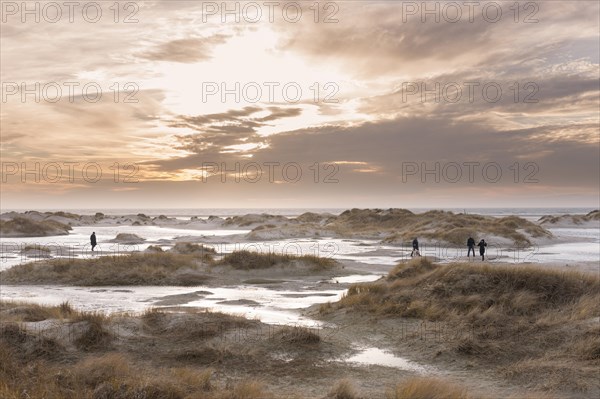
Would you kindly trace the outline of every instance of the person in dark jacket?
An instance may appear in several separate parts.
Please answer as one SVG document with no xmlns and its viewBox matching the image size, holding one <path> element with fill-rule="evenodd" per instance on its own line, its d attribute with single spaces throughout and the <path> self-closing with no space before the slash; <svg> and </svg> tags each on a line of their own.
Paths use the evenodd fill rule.
<svg viewBox="0 0 600 399">
<path fill-rule="evenodd" d="M 415 254 L 418 256 L 420 256 L 419 245 L 417 238 L 414 238 L 413 242 L 412 240 L 412 248 L 411 256 L 412 258 Z"/>
<path fill-rule="evenodd" d="M 487 244 L 484 239 L 481 239 L 479 243 L 478 243 L 480 255 L 481 255 L 483 262 L 485 259 L 485 247 L 487 247 Z"/>
<path fill-rule="evenodd" d="M 97 244 L 97 242 L 95 233 L 94 231 L 90 237 L 90 242 L 92 251 L 94 251 L 94 249 Z"/>
<path fill-rule="evenodd" d="M 468 254 L 467 256 L 469 257 L 472 250 L 473 256 L 474 258 L 475 256 L 475 252 L 474 248 L 475 244 L 475 240 L 471 237 L 469 237 L 467 241 L 468 250 Z"/>
</svg>

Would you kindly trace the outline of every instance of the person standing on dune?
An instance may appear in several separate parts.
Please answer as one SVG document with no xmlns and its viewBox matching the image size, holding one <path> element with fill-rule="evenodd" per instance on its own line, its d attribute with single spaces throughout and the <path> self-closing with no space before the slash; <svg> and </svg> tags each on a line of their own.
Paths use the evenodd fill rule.
<svg viewBox="0 0 600 399">
<path fill-rule="evenodd" d="M 475 240 L 471 237 L 469 237 L 467 242 L 468 250 L 468 254 L 467 256 L 469 257 L 472 250 L 473 256 L 474 258 L 475 256 L 475 252 L 474 248 L 475 244 Z"/>
<path fill-rule="evenodd" d="M 412 248 L 411 257 L 412 257 L 416 254 L 417 256 L 421 256 L 420 253 L 419 248 L 419 244 L 417 238 L 414 238 L 413 242 L 412 240 Z"/>
<path fill-rule="evenodd" d="M 94 231 L 90 237 L 91 250 L 94 251 L 94 249 L 97 244 L 97 242 L 95 233 Z"/>
<path fill-rule="evenodd" d="M 487 247 L 487 244 L 484 239 L 481 239 L 481 240 L 478 245 L 479 247 L 479 251 L 483 262 L 485 259 L 485 247 Z"/>
</svg>

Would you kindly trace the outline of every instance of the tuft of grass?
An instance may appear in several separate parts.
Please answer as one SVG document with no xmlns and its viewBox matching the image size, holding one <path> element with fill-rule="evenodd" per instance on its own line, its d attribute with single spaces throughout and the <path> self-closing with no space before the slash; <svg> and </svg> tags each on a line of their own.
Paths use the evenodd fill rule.
<svg viewBox="0 0 600 399">
<path fill-rule="evenodd" d="M 52 360 L 64 357 L 65 351 L 64 346 L 54 339 L 36 335 L 26 330 L 19 325 L 14 323 L 8 323 L 0 326 L 0 343 L 6 345 L 12 353 L 12 357 L 20 362 L 26 363 L 41 360 Z"/>
<path fill-rule="evenodd" d="M 322 314 L 326 314 L 334 310 L 334 307 L 331 302 L 325 302 L 327 303 L 320 304 L 319 307 L 319 313 Z"/>
<path fill-rule="evenodd" d="M 225 255 L 219 262 L 220 265 L 228 265 L 236 269 L 248 270 L 269 268 L 278 264 L 282 265 L 291 263 L 291 257 L 287 255 L 283 255 L 272 253 L 267 253 L 265 254 L 257 252 L 244 250 L 240 251 L 235 251 L 230 254 Z"/>
<path fill-rule="evenodd" d="M 235 327 L 246 327 L 252 324 L 253 322 L 241 317 L 218 312 L 208 312 L 181 314 L 177 320 L 172 320 L 171 314 L 155 309 L 149 309 L 141 317 L 146 330 L 158 336 L 163 336 L 178 340 L 191 340 L 195 341 L 202 340 L 217 336 Z"/>
<path fill-rule="evenodd" d="M 577 355 L 583 360 L 600 361 L 600 328 L 596 327 L 595 330 L 591 330 L 587 332 L 577 341 L 573 345 L 574 350 Z"/>
<path fill-rule="evenodd" d="M 324 258 L 311 255 L 307 255 L 299 256 L 283 254 L 270 253 L 261 253 L 252 251 L 243 250 L 239 251 L 235 251 L 230 254 L 225 255 L 218 263 L 220 265 L 228 265 L 236 269 L 246 270 L 263 269 L 270 268 L 276 266 L 287 266 L 295 264 L 302 264 L 310 266 L 313 270 L 323 270 L 331 268 L 337 264 L 335 260 L 328 258 Z"/>
<path fill-rule="evenodd" d="M 453 384 L 442 379 L 422 377 L 413 377 L 396 385 L 394 389 L 388 391 L 386 395 L 386 399 L 470 399 L 474 398 L 468 394 L 466 389 Z"/>
<path fill-rule="evenodd" d="M 321 342 L 321 338 L 319 334 L 306 327 L 294 326 L 292 327 L 288 326 L 284 326 L 275 334 L 275 338 L 280 341 L 285 343 L 292 344 L 298 344 L 302 345 L 307 344 L 317 344 Z"/>
<path fill-rule="evenodd" d="M 206 391 L 210 391 L 215 388 L 212 379 L 215 369 L 209 368 L 199 371 L 181 367 L 172 370 L 173 377 L 183 389 L 188 392 L 191 392 L 195 390 Z"/>
<path fill-rule="evenodd" d="M 334 387 L 328 392 L 327 398 L 338 399 L 358 399 L 359 397 L 354 386 L 350 380 L 346 379 L 342 379 L 336 383 Z"/>
<path fill-rule="evenodd" d="M 399 279 L 405 279 L 409 277 L 413 277 L 435 269 L 437 267 L 425 256 L 414 258 L 407 262 L 398 264 L 393 270 L 389 272 L 387 279 L 389 281 L 393 281 Z"/>
<path fill-rule="evenodd" d="M 192 243 L 188 242 L 179 242 L 172 248 L 173 252 L 185 254 L 201 253 L 204 254 L 213 254 L 213 255 L 217 253 L 214 248 L 205 246 L 201 244 Z"/>
<path fill-rule="evenodd" d="M 506 378 L 524 384 L 528 384 L 532 381 L 535 380 L 539 388 L 545 391 L 553 391 L 568 390 L 572 392 L 587 393 L 597 385 L 597 381 L 598 371 L 597 367 L 590 367 L 573 361 L 573 359 L 559 359 L 547 356 L 538 358 L 524 359 L 509 366 L 503 367 L 501 370 Z M 540 380 L 540 375 L 547 376 Z M 590 378 L 583 378 L 587 374 Z"/>
<path fill-rule="evenodd" d="M 224 398 L 229 399 L 267 399 L 273 396 L 266 393 L 263 385 L 261 382 L 253 380 L 243 380 L 236 385 L 230 393 L 224 395 Z"/>
<path fill-rule="evenodd" d="M 62 319 L 67 318 L 75 313 L 69 302 L 64 302 L 57 306 L 44 306 L 31 303 L 15 301 L 0 301 L 0 310 L 2 322 L 37 322 L 50 319 Z"/>
<path fill-rule="evenodd" d="M 303 255 L 295 258 L 300 261 L 312 265 L 312 268 L 316 270 L 326 270 L 334 267 L 338 264 L 334 259 L 330 258 L 321 257 L 313 255 Z"/>
<path fill-rule="evenodd" d="M 49 247 L 37 244 L 33 244 L 35 245 L 27 245 L 21 250 L 21 254 L 22 253 L 29 251 L 37 251 L 41 252 L 50 253 L 51 251 L 51 249 Z"/>
<path fill-rule="evenodd" d="M 148 252 L 164 252 L 164 251 L 160 246 L 156 245 L 151 245 L 146 248 L 147 253 Z"/>
<path fill-rule="evenodd" d="M 113 335 L 110 331 L 109 321 L 108 317 L 101 313 L 97 312 L 91 312 L 87 313 L 80 313 L 72 320 L 75 322 L 85 322 L 86 324 L 82 333 L 76 338 L 74 342 L 78 349 L 85 351 L 90 351 L 107 350 L 113 339 Z"/>
<path fill-rule="evenodd" d="M 171 252 L 182 254 L 191 255 L 207 263 L 212 263 L 217 252 L 214 248 L 205 246 L 201 244 L 198 244 L 186 242 L 175 243 L 177 244 L 171 249 Z"/>
<path fill-rule="evenodd" d="M 94 388 L 105 382 L 114 382 L 125 376 L 130 374 L 132 370 L 130 363 L 123 354 L 115 353 L 108 353 L 101 356 L 95 356 L 89 357 L 76 364 L 74 371 L 75 376 L 78 381 L 87 386 Z"/>
</svg>

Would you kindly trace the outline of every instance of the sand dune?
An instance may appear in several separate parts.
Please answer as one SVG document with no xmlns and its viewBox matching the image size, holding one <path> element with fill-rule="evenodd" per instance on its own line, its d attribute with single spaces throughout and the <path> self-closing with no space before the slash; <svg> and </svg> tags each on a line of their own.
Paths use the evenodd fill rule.
<svg viewBox="0 0 600 399">
<path fill-rule="evenodd" d="M 598 212 L 583 216 L 545 217 L 541 219 L 539 224 L 514 216 L 499 218 L 488 216 L 460 214 L 442 211 L 433 211 L 417 214 L 405 209 L 351 209 L 338 215 L 322 214 L 307 212 L 295 218 L 288 218 L 280 215 L 252 214 L 223 218 L 212 216 L 207 219 L 193 217 L 189 220 L 182 220 L 165 216 L 150 217 L 143 214 L 131 215 L 79 215 L 62 212 L 43 212 L 7 213 L 0 215 L 3 231 L 7 232 L 7 236 L 13 236 L 66 234 L 71 226 L 108 226 L 115 225 L 156 226 L 186 229 L 209 229 L 213 228 L 234 229 L 253 229 L 245 238 L 249 240 L 270 240 L 288 238 L 325 237 L 377 239 L 387 243 L 406 243 L 417 237 L 424 241 L 454 244 L 463 246 L 469 237 L 492 239 L 500 244 L 530 245 L 537 242 L 551 240 L 553 235 L 543 226 L 551 225 L 591 223 L 598 220 Z M 25 224 L 29 227 L 20 229 L 14 226 Z"/>
<path fill-rule="evenodd" d="M 548 227 L 579 227 L 600 228 L 600 210 L 596 210 L 584 215 L 562 215 L 558 216 L 550 215 L 546 215 L 540 218 L 538 222 L 541 226 Z"/>
</svg>

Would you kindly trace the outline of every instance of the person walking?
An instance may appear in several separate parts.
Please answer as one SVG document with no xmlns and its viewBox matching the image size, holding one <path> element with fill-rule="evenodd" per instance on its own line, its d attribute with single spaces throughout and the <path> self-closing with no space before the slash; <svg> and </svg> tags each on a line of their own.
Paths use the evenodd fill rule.
<svg viewBox="0 0 600 399">
<path fill-rule="evenodd" d="M 469 237 L 467 241 L 468 250 L 468 254 L 467 256 L 469 257 L 472 250 L 473 256 L 474 258 L 475 256 L 475 252 L 474 248 L 475 244 L 475 240 L 471 237 Z"/>
<path fill-rule="evenodd" d="M 97 244 L 97 242 L 95 233 L 94 231 L 90 237 L 91 250 L 94 251 L 94 249 Z"/>
<path fill-rule="evenodd" d="M 415 254 L 418 256 L 422 256 L 420 255 L 418 239 L 415 237 L 412 242 L 412 249 L 411 256 L 412 258 Z"/>
<path fill-rule="evenodd" d="M 483 262 L 485 259 L 485 251 L 486 251 L 485 247 L 487 247 L 487 244 L 484 239 L 481 239 L 479 243 L 478 243 L 480 255 L 481 255 Z"/>
</svg>

